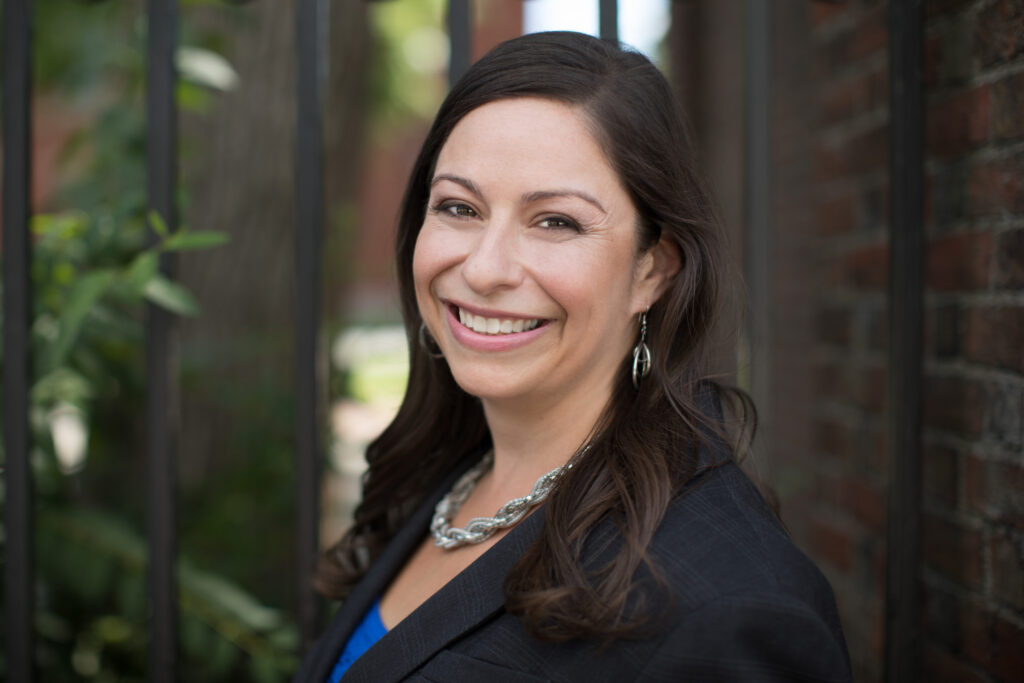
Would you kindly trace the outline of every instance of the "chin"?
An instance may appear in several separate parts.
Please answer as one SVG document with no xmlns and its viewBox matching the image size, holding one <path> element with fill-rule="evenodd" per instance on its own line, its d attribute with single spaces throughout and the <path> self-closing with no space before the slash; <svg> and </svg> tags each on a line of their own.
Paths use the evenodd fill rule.
<svg viewBox="0 0 1024 683">
<path fill-rule="evenodd" d="M 536 393 L 522 373 L 504 371 L 482 372 L 478 370 L 461 369 L 457 370 L 453 369 L 452 374 L 459 387 L 467 393 L 481 400 L 488 401 L 500 401 L 526 398 Z M 517 379 L 510 380 L 513 377 Z"/>
</svg>

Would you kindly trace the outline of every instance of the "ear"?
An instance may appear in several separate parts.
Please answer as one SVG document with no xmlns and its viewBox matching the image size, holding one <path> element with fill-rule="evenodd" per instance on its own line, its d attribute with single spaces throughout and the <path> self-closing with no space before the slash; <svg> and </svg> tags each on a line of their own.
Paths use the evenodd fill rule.
<svg viewBox="0 0 1024 683">
<path fill-rule="evenodd" d="M 641 256 L 638 261 L 634 281 L 633 313 L 638 313 L 652 306 L 668 288 L 682 267 L 682 258 L 678 245 L 664 233 L 657 243 Z"/>
</svg>

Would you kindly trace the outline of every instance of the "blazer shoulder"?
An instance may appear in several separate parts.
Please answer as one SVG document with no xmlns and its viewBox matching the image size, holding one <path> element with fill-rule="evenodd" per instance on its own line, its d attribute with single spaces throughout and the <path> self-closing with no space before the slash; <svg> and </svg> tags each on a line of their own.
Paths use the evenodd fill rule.
<svg viewBox="0 0 1024 683">
<path fill-rule="evenodd" d="M 681 618 L 665 636 L 636 680 L 643 681 L 689 680 L 740 681 L 795 681 L 845 683 L 852 680 L 849 659 L 841 631 L 824 615 L 793 595 L 776 591 L 746 592 L 718 596 Z"/>
<path fill-rule="evenodd" d="M 743 633 L 787 633 L 794 637 L 796 648 L 812 643 L 840 673 L 849 671 L 848 655 L 831 586 L 816 565 L 797 547 L 752 481 L 731 459 L 703 472 L 675 498 L 651 544 L 651 552 L 656 568 L 673 593 L 672 630 L 688 633 L 689 642 L 702 642 L 691 637 L 690 631 L 703 633 L 705 638 L 721 637 L 724 642 L 744 643 Z M 715 650 L 703 646 L 695 652 L 711 653 Z M 821 680 L 843 680 L 829 675 Z"/>
<path fill-rule="evenodd" d="M 794 543 L 775 514 L 748 476 L 730 459 L 698 474 L 674 499 L 652 541 L 651 553 L 674 581 L 695 597 L 695 605 L 700 603 L 702 597 L 741 592 L 749 588 L 802 592 L 807 587 L 817 591 L 825 591 L 831 600 L 831 588 L 817 567 Z"/>
</svg>

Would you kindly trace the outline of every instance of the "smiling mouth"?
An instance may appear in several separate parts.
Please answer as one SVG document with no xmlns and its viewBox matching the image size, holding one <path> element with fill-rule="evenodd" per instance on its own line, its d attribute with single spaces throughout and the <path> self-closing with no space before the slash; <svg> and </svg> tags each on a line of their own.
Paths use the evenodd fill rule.
<svg viewBox="0 0 1024 683">
<path fill-rule="evenodd" d="M 494 335 L 501 335 L 519 333 L 532 330 L 538 327 L 545 321 L 541 319 L 530 319 L 518 318 L 514 319 L 504 318 L 490 318 L 473 314 L 459 307 L 452 306 L 461 324 L 479 334 Z"/>
</svg>

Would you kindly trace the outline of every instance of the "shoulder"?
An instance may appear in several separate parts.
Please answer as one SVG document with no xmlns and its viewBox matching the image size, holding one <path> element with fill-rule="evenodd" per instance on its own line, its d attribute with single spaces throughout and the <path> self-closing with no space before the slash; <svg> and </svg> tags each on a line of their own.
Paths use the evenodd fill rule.
<svg viewBox="0 0 1024 683">
<path fill-rule="evenodd" d="M 644 671 L 657 681 L 674 671 L 685 670 L 701 678 L 704 674 L 715 680 L 817 680 L 838 681 L 849 680 L 849 660 L 830 585 L 814 564 L 795 546 L 750 479 L 730 460 L 701 472 L 672 503 L 649 549 L 656 568 L 672 592 L 672 604 L 662 643 Z"/>
<path fill-rule="evenodd" d="M 754 484 L 733 461 L 725 460 L 719 464 L 703 468 L 672 502 L 652 541 L 651 553 L 667 571 L 691 579 L 690 591 L 697 605 L 705 594 L 732 593 L 751 587 L 773 586 L 781 589 L 804 587 L 810 582 L 814 588 L 828 588 L 827 582 L 810 560 L 797 548 Z"/>
</svg>

